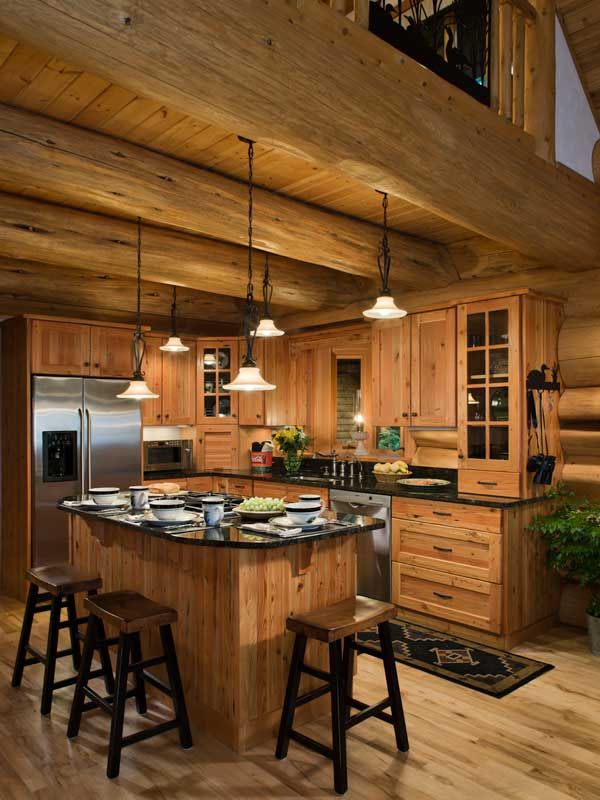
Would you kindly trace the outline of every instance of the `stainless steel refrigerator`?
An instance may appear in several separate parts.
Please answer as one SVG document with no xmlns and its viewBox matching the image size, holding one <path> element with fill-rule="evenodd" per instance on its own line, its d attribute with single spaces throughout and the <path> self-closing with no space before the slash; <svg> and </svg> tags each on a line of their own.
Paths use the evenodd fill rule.
<svg viewBox="0 0 600 800">
<path fill-rule="evenodd" d="M 32 455 L 33 475 L 32 558 L 34 566 L 68 561 L 68 515 L 57 509 L 58 500 L 68 495 L 86 494 L 90 487 L 115 486 L 124 489 L 141 481 L 141 414 L 139 402 L 115 397 L 127 387 L 128 381 L 115 379 L 34 376 L 32 388 Z"/>
</svg>

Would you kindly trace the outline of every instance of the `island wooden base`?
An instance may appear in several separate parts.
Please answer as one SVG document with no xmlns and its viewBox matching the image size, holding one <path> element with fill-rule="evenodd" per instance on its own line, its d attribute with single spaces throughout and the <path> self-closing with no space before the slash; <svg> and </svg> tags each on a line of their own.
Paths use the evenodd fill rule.
<svg viewBox="0 0 600 800">
<path fill-rule="evenodd" d="M 354 535 L 272 549 L 239 549 L 190 545 L 167 541 L 103 520 L 90 520 L 71 514 L 71 557 L 73 565 L 99 572 L 103 580 L 103 592 L 129 588 L 177 609 L 180 617 L 173 630 L 192 727 L 209 733 L 239 753 L 273 734 L 277 728 L 284 696 L 293 636 L 285 631 L 286 618 L 291 614 L 318 608 L 356 595 L 355 544 Z M 306 661 L 322 668 L 328 668 L 326 647 L 311 641 Z M 298 709 L 299 719 L 317 716 L 328 709 L 327 696 Z M 160 652 L 157 631 L 144 640 L 145 653 L 154 654 Z M 306 688 L 319 683 L 305 676 Z"/>
</svg>

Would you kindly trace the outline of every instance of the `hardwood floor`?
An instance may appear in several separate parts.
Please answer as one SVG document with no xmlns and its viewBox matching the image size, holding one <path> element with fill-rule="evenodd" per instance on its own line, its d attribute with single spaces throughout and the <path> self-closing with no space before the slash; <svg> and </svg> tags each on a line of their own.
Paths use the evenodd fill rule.
<svg viewBox="0 0 600 800">
<path fill-rule="evenodd" d="M 398 667 L 411 743 L 410 754 L 395 752 L 392 729 L 373 719 L 351 730 L 348 740 L 349 798 L 419 800 L 464 800 L 469 796 L 482 800 L 586 800 L 600 797 L 600 659 L 590 656 L 585 634 L 577 629 L 559 628 L 516 651 L 555 664 L 555 669 L 499 701 L 402 665 Z M 0 597 L 0 800 L 81 800 L 126 800 L 133 798 L 176 800 L 191 798 L 321 798 L 333 796 L 331 763 L 291 743 L 289 759 L 280 763 L 273 757 L 274 740 L 239 756 L 195 730 L 195 747 L 189 751 L 180 750 L 175 732 L 125 749 L 119 779 L 110 782 L 105 776 L 109 718 L 99 712 L 85 715 L 79 739 L 69 743 L 65 733 L 72 689 L 56 692 L 51 718 L 39 715 L 41 667 L 26 668 L 22 689 L 11 689 L 10 680 L 23 605 Z M 382 663 L 362 655 L 356 682 L 356 696 L 372 702 L 385 695 Z M 328 718 L 303 726 L 306 733 L 328 740 Z M 44 649 L 45 619 L 34 624 L 33 644 Z M 157 721 L 165 709 L 152 702 L 148 716 Z M 127 716 L 130 725 L 138 720 L 132 703 Z M 68 674 L 63 665 L 57 677 Z"/>
</svg>

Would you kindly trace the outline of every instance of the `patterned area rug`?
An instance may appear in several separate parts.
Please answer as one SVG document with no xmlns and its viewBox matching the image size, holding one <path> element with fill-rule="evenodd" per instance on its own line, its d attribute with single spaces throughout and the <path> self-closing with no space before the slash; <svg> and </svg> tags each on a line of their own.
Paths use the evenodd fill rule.
<svg viewBox="0 0 600 800">
<path fill-rule="evenodd" d="M 501 698 L 553 668 L 552 665 L 509 652 L 488 647 L 399 620 L 391 621 L 393 645 L 397 661 L 494 697 Z M 358 634 L 359 640 L 366 644 L 374 643 L 374 650 L 379 650 L 377 630 L 375 628 Z"/>
</svg>

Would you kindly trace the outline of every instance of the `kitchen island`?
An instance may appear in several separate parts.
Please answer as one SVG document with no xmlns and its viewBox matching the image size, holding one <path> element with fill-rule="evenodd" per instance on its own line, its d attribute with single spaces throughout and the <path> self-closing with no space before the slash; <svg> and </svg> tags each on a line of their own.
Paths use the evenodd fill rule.
<svg viewBox="0 0 600 800">
<path fill-rule="evenodd" d="M 197 729 L 208 732 L 239 753 L 273 734 L 279 722 L 293 638 L 285 630 L 286 617 L 349 598 L 356 594 L 356 535 L 382 527 L 382 521 L 358 516 L 353 525 L 328 524 L 323 531 L 283 540 L 269 536 L 249 534 L 234 523 L 183 534 L 170 534 L 147 526 L 128 523 L 124 515 L 101 516 L 64 505 L 60 507 L 70 515 L 70 558 L 74 565 L 101 574 L 104 591 L 134 589 L 158 602 L 174 607 L 180 615 L 174 633 L 191 722 Z M 311 641 L 306 661 L 327 669 L 327 648 Z M 327 710 L 327 696 L 299 709 L 305 719 Z M 145 653 L 158 652 L 158 640 L 150 636 L 144 643 Z M 328 512 L 328 518 L 336 524 L 336 516 Z"/>
</svg>

